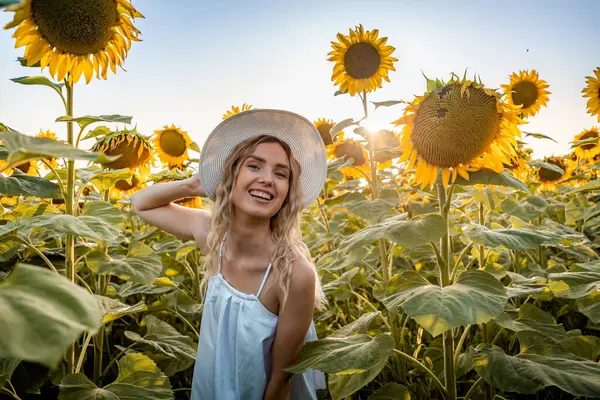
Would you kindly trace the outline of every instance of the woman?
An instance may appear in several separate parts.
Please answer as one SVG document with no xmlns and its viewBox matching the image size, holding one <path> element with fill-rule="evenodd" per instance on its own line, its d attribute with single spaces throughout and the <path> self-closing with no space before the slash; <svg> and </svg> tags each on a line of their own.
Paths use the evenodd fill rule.
<svg viewBox="0 0 600 400">
<path fill-rule="evenodd" d="M 295 376 L 282 370 L 295 363 L 305 342 L 316 338 L 312 317 L 314 308 L 324 301 L 314 266 L 309 260 L 309 253 L 301 241 L 299 222 L 301 210 L 318 196 L 326 176 L 326 157 L 322 139 L 312 123 L 299 115 L 280 110 L 251 110 L 231 117 L 219 124 L 207 139 L 201 154 L 198 176 L 182 181 L 153 185 L 134 194 L 131 199 L 134 210 L 146 222 L 181 238 L 194 240 L 205 255 L 206 270 L 202 284 L 206 291 L 192 390 L 192 399 L 245 400 L 316 399 L 316 387 L 324 387 L 323 375 L 313 370 Z M 209 196 L 215 201 L 211 212 L 177 206 L 173 201 L 190 196 Z"/>
</svg>

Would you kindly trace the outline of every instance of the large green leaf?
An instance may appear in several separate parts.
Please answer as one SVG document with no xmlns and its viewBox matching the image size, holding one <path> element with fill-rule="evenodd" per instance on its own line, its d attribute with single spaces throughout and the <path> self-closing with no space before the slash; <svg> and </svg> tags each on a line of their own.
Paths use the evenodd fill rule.
<svg viewBox="0 0 600 400">
<path fill-rule="evenodd" d="M 372 337 L 368 335 L 361 334 L 347 337 L 330 337 L 306 343 L 303 348 L 299 359 L 295 364 L 285 369 L 286 371 L 301 374 L 310 368 L 329 373 L 344 373 L 348 374 L 364 372 L 373 368 L 382 360 L 387 360 L 391 353 L 394 346 L 394 339 L 385 333 Z"/>
<path fill-rule="evenodd" d="M 592 336 L 587 336 L 579 335 L 581 336 L 569 337 L 564 339 L 560 342 L 561 346 L 571 353 L 579 357 L 588 359 L 591 361 L 598 361 L 600 357 L 600 337 Z"/>
<path fill-rule="evenodd" d="M 120 209 L 108 202 L 99 200 L 91 200 L 85 202 L 81 216 L 89 216 L 101 218 L 111 224 L 118 224 L 122 222 L 122 215 Z"/>
<path fill-rule="evenodd" d="M 404 215 L 393 217 L 385 220 L 378 224 L 373 225 L 360 230 L 347 237 L 339 245 L 349 251 L 362 246 L 380 238 L 387 238 L 403 247 L 409 248 L 429 243 L 442 237 L 446 231 L 446 222 L 444 218 L 438 214 L 429 214 L 418 220 L 406 220 Z"/>
<path fill-rule="evenodd" d="M 342 400 L 347 398 L 377 377 L 387 362 L 387 358 L 381 358 L 379 362 L 368 370 L 363 372 L 353 373 L 330 373 L 328 376 L 328 387 L 333 400 Z"/>
<path fill-rule="evenodd" d="M 332 139 L 336 139 L 335 138 L 339 133 L 348 127 L 359 124 L 351 118 L 349 118 L 341 121 L 335 124 L 330 130 L 330 134 Z"/>
<path fill-rule="evenodd" d="M 329 337 L 344 337 L 352 335 L 358 333 L 367 334 L 370 326 L 372 323 L 381 313 L 380 311 L 372 311 L 374 312 L 365 313 L 361 315 L 358 319 L 348 324 L 343 327 L 332 333 Z"/>
<path fill-rule="evenodd" d="M 488 169 L 482 169 L 477 171 L 469 173 L 469 180 L 466 180 L 460 176 L 456 178 L 455 184 L 463 186 L 482 184 L 498 186 L 510 187 L 529 193 L 527 185 L 516 178 L 508 172 L 497 173 Z"/>
<path fill-rule="evenodd" d="M 470 353 L 476 369 L 486 382 L 504 391 L 526 394 L 533 394 L 549 386 L 556 386 L 563 390 L 576 396 L 584 396 L 597 397 L 600 392 L 600 364 L 594 362 L 569 359 L 558 357 L 547 357 L 535 354 L 520 354 L 516 356 L 507 355 L 501 348 L 481 344 L 476 348 L 471 348 Z"/>
<path fill-rule="evenodd" d="M 390 213 L 398 203 L 399 196 L 396 191 L 387 190 L 379 196 L 377 199 L 373 200 L 364 199 L 344 202 L 344 206 L 354 213 L 370 222 L 377 222 L 384 216 Z"/>
<path fill-rule="evenodd" d="M 508 298 L 516 298 L 544 292 L 548 286 L 545 278 L 536 276 L 526 277 L 520 274 L 510 271 L 506 271 L 506 274 L 510 277 L 512 281 L 510 285 L 506 287 Z"/>
<path fill-rule="evenodd" d="M 36 216 L 23 222 L 23 228 L 28 229 L 32 229 L 37 228 L 51 230 L 57 233 L 67 233 L 96 240 L 109 241 L 115 240 L 120 235 L 120 230 L 111 224 L 100 218 L 91 216 L 80 216 L 78 217 L 66 214 L 55 214 L 51 215 L 46 215 Z"/>
<path fill-rule="evenodd" d="M 152 360 L 146 356 L 134 353 L 126 355 L 118 361 L 119 373 L 115 381 L 100 389 L 82 373 L 66 375 L 60 384 L 59 400 L 132 400 L 136 399 L 153 400 L 172 400 L 174 396 L 168 377 L 164 375 Z"/>
<path fill-rule="evenodd" d="M 87 115 L 82 117 L 77 117 L 63 116 L 56 119 L 56 122 L 67 122 L 72 121 L 77 123 L 80 127 L 82 129 L 93 123 L 100 122 L 108 122 L 130 124 L 132 117 L 118 115 L 114 115 L 109 115 L 91 116 Z"/>
<path fill-rule="evenodd" d="M 114 299 L 104 296 L 96 295 L 95 297 L 102 314 L 102 323 L 103 325 L 118 319 L 126 315 L 136 314 L 147 310 L 146 304 L 142 301 L 135 304 L 125 304 L 116 299 Z"/>
<path fill-rule="evenodd" d="M 561 298 L 578 299 L 586 296 L 600 289 L 600 261 L 590 261 L 592 262 L 571 265 L 568 272 L 556 273 L 552 273 L 548 275 L 549 285 L 551 290 L 555 296 Z"/>
<path fill-rule="evenodd" d="M 62 197 L 58 185 L 45 179 L 40 177 L 27 175 L 22 173 L 18 170 L 15 170 L 15 172 L 12 176 L 6 177 L 0 175 L 0 195 L 13 196 L 32 196 L 44 198 L 52 198 L 57 199 Z"/>
<path fill-rule="evenodd" d="M 444 287 L 433 284 L 414 271 L 406 271 L 398 275 L 392 276 L 386 288 L 383 283 L 378 283 L 374 288 L 374 294 L 377 299 L 383 302 L 388 309 L 399 314 L 403 311 L 415 320 L 434 337 L 449 329 L 470 324 L 478 324 L 486 322 L 496 317 L 502 313 L 508 300 L 504 286 L 488 272 L 476 270 L 462 272 L 454 284 Z"/>
<path fill-rule="evenodd" d="M 109 256 L 99 251 L 95 251 L 86 256 L 88 266 L 96 273 L 102 275 L 115 275 L 122 279 L 150 286 L 158 276 L 162 270 L 162 262 L 160 257 L 148 246 L 140 242 L 132 241 L 127 255 L 120 259 Z"/>
<path fill-rule="evenodd" d="M 590 181 L 582 185 L 575 186 L 574 188 L 569 190 L 566 194 L 572 194 L 581 193 L 600 190 L 600 180 L 593 180 L 595 181 Z"/>
<path fill-rule="evenodd" d="M 47 138 L 36 138 L 21 134 L 15 131 L 10 130 L 0 133 L 0 137 L 6 150 L 9 152 L 7 163 L 13 165 L 22 161 L 33 159 L 37 159 L 50 157 L 63 158 L 70 160 L 84 160 L 104 164 L 115 160 L 121 156 L 107 156 L 103 153 L 99 152 L 90 152 L 78 149 L 66 143 Z"/>
<path fill-rule="evenodd" d="M 308 368 L 318 369 L 329 374 L 329 386 L 333 400 L 340 400 L 352 394 L 374 379 L 385 365 L 394 347 L 394 339 L 385 333 L 374 337 L 362 334 L 353 336 L 336 338 L 332 337 L 306 343 L 302 351 L 300 358 L 297 363 L 289 367 L 286 371 L 297 373 L 304 373 Z"/>
<path fill-rule="evenodd" d="M 506 312 L 497 317 L 495 322 L 502 327 L 515 332 L 528 331 L 536 332 L 557 341 L 562 340 L 565 336 L 566 332 L 562 324 L 558 325 L 552 315 L 531 304 L 524 304 L 519 309 L 518 313 L 514 312 Z"/>
<path fill-rule="evenodd" d="M 376 391 L 376 392 L 369 396 L 368 400 L 410 400 L 411 398 L 409 390 L 403 385 L 391 382 L 386 384 Z"/>
<path fill-rule="evenodd" d="M 600 323 L 600 291 L 596 291 L 584 297 L 577 300 L 576 302 L 578 310 L 589 318 L 593 322 Z"/>
<path fill-rule="evenodd" d="M 18 264 L 6 279 L 0 283 L 0 326 L 4 327 L 0 336 L 0 357 L 7 357 L 37 362 L 53 367 L 58 363 L 74 340 L 78 338 L 84 331 L 94 331 L 100 327 L 100 312 L 93 296 L 67 279 L 47 269 L 22 264 Z"/>
<path fill-rule="evenodd" d="M 563 239 L 561 235 L 546 231 L 535 230 L 527 228 L 507 229 L 490 229 L 484 226 L 476 224 L 470 224 L 464 230 L 465 234 L 475 243 L 491 247 L 502 247 L 513 250 L 532 249 L 544 245 L 557 244 Z"/>
<path fill-rule="evenodd" d="M 500 208 L 506 213 L 517 217 L 525 221 L 530 221 L 539 216 L 544 211 L 548 204 L 541 198 L 537 196 L 529 196 L 523 201 L 517 201 L 509 196 L 500 203 Z"/>
<path fill-rule="evenodd" d="M 129 331 L 125 331 L 125 336 L 131 340 L 146 345 L 158 353 L 151 353 L 150 356 L 167 376 L 171 376 L 177 372 L 185 370 L 193 364 L 196 358 L 196 351 L 193 341 L 189 336 L 183 335 L 170 325 L 152 315 L 146 315 L 145 322 L 147 329 L 146 334 L 142 337 L 137 333 Z"/>
<path fill-rule="evenodd" d="M 14 78 L 10 78 L 13 82 L 25 85 L 37 85 L 46 86 L 51 88 L 56 91 L 60 95 L 62 95 L 62 87 L 65 85 L 62 83 L 56 83 L 43 76 L 23 76 L 25 77 Z"/>
<path fill-rule="evenodd" d="M 547 170 L 555 172 L 561 175 L 562 176 L 565 172 L 562 168 L 557 165 L 541 161 L 535 160 L 527 163 L 531 166 L 531 167 L 544 169 Z"/>
</svg>

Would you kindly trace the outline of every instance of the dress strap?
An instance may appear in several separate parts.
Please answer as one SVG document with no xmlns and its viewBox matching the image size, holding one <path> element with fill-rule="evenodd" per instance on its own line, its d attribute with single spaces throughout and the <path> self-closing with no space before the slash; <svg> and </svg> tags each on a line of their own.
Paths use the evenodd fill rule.
<svg viewBox="0 0 600 400">
<path fill-rule="evenodd" d="M 221 243 L 220 246 L 219 250 L 218 267 L 218 274 L 222 273 L 221 272 L 220 267 L 221 269 L 221 261 L 223 245 L 224 245 L 227 233 L 228 232 L 225 232 Z"/>
<path fill-rule="evenodd" d="M 268 267 L 262 281 L 258 291 L 256 295 L 256 297 L 259 297 L 263 289 L 264 285 L 266 281 L 272 265 L 272 263 L 271 262 L 268 266 Z"/>
</svg>

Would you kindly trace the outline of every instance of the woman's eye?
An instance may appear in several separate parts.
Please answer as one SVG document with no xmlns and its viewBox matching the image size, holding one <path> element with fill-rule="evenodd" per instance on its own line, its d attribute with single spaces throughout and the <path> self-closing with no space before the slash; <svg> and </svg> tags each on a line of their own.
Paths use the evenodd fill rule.
<svg viewBox="0 0 600 400">
<path fill-rule="evenodd" d="M 257 165 L 249 164 L 248 167 L 252 169 L 258 169 L 258 166 Z"/>
<path fill-rule="evenodd" d="M 277 173 L 275 174 L 283 178 L 287 178 L 286 174 L 284 173 Z"/>
</svg>

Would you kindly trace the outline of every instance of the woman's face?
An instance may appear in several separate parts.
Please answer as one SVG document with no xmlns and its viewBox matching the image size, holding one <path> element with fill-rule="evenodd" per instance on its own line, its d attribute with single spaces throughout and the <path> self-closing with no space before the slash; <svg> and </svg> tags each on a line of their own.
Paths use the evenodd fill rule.
<svg viewBox="0 0 600 400">
<path fill-rule="evenodd" d="M 253 217 L 270 218 L 279 211 L 288 193 L 291 169 L 288 157 L 282 146 L 277 142 L 259 143 L 251 156 L 244 160 L 240 167 L 232 189 L 232 201 L 236 209 Z"/>
</svg>

